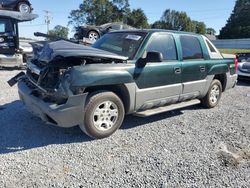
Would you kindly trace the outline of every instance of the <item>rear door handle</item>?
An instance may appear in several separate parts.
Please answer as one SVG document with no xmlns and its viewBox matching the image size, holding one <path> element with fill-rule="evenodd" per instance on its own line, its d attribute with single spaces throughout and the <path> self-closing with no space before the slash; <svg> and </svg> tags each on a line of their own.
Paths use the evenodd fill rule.
<svg viewBox="0 0 250 188">
<path fill-rule="evenodd" d="M 205 66 L 200 66 L 200 72 L 205 72 L 206 70 Z"/>
<path fill-rule="evenodd" d="M 181 74 L 181 68 L 180 67 L 176 67 L 174 68 L 175 74 Z"/>
</svg>

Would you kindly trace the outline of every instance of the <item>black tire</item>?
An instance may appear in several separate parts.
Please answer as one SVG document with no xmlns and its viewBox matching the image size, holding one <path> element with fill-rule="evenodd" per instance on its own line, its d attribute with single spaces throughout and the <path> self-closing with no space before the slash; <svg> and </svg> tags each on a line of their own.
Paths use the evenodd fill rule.
<svg viewBox="0 0 250 188">
<path fill-rule="evenodd" d="M 99 33 L 97 31 L 93 30 L 89 31 L 89 32 L 87 36 L 88 39 L 92 41 L 97 41 L 100 37 Z"/>
<path fill-rule="evenodd" d="M 201 98 L 201 103 L 204 107 L 209 108 L 213 108 L 217 106 L 220 101 L 222 94 L 222 85 L 220 81 L 216 79 L 214 80 L 213 80 L 211 84 L 208 92 L 206 96 L 202 99 Z"/>
<path fill-rule="evenodd" d="M 86 133 L 89 136 L 93 138 L 100 139 L 108 137 L 112 135 L 115 131 L 119 129 L 123 122 L 125 114 L 124 106 L 120 98 L 115 94 L 112 92 L 105 91 L 93 94 L 89 97 L 89 98 L 87 103 L 85 107 L 84 117 L 84 121 L 82 125 L 79 125 L 82 131 Z M 105 107 L 109 106 L 109 108 Z M 113 116 L 111 115 L 113 112 Z M 110 102 L 110 107 L 109 105 Z"/>
<path fill-rule="evenodd" d="M 32 10 L 31 9 L 30 5 L 26 2 L 20 2 L 17 6 L 17 11 L 21 12 L 22 13 L 31 13 Z M 26 7 L 27 9 L 25 12 L 24 9 L 21 7 Z"/>
</svg>

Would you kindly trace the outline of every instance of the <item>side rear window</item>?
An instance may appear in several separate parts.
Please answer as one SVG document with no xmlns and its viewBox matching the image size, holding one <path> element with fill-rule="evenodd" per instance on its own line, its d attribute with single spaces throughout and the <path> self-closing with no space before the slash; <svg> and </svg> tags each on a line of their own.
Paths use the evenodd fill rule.
<svg viewBox="0 0 250 188">
<path fill-rule="evenodd" d="M 153 37 L 147 48 L 147 52 L 158 52 L 162 53 L 164 61 L 165 60 L 177 60 L 177 52 L 176 48 L 175 41 L 172 35 L 168 34 L 161 34 L 152 36 Z"/>
<path fill-rule="evenodd" d="M 116 24 L 115 24 L 111 26 L 111 29 L 116 30 L 121 30 L 122 29 L 122 25 Z"/>
<path fill-rule="evenodd" d="M 183 60 L 194 59 L 202 59 L 203 57 L 202 49 L 200 43 L 199 39 L 198 38 L 193 36 L 183 35 L 184 36 L 180 36 L 181 46 L 182 46 Z"/>
<path fill-rule="evenodd" d="M 207 40 L 206 41 L 206 42 L 209 48 L 210 52 L 216 52 L 215 48 L 213 47 L 211 43 Z"/>
</svg>

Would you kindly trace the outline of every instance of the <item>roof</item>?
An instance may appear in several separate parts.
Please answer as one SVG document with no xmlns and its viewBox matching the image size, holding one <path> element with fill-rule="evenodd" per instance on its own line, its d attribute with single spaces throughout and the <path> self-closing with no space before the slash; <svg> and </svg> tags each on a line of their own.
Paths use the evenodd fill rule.
<svg viewBox="0 0 250 188">
<path fill-rule="evenodd" d="M 191 32 L 179 31 L 173 30 L 157 29 L 135 29 L 133 30 L 126 30 L 112 31 L 115 32 L 119 32 L 117 33 L 122 32 L 135 32 L 148 33 L 163 32 L 171 33 L 182 34 L 197 35 L 201 35 L 196 33 Z"/>
<path fill-rule="evenodd" d="M 13 11 L 1 10 L 0 13 L 0 17 L 3 18 L 9 18 L 19 21 L 17 22 L 21 22 L 30 21 L 35 19 L 39 16 L 35 14 L 23 14 L 19 12 Z"/>
</svg>

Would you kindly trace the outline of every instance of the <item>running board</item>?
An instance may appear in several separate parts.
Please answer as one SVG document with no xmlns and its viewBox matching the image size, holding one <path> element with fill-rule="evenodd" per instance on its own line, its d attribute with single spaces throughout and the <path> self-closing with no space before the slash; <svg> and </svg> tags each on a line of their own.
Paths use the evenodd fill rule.
<svg viewBox="0 0 250 188">
<path fill-rule="evenodd" d="M 170 111 L 175 110 L 186 107 L 199 104 L 201 103 L 200 100 L 196 99 L 194 100 L 188 101 L 179 103 L 166 106 L 147 110 L 135 113 L 134 115 L 140 117 L 146 117 L 162 113 Z"/>
</svg>

